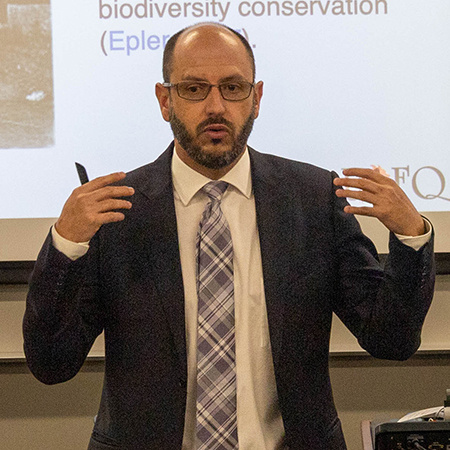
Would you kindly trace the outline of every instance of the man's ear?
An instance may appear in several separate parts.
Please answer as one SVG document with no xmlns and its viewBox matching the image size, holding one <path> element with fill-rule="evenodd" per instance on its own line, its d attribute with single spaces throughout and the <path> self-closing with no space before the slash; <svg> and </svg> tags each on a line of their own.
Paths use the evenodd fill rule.
<svg viewBox="0 0 450 450">
<path fill-rule="evenodd" d="M 159 103 L 162 116 L 165 121 L 169 122 L 170 98 L 170 89 L 165 87 L 160 83 L 155 84 L 155 93 Z"/>
<path fill-rule="evenodd" d="M 254 88 L 255 94 L 255 118 L 257 118 L 259 114 L 260 104 L 263 93 L 263 83 L 262 81 L 258 81 L 260 82 L 256 83 Z"/>
</svg>

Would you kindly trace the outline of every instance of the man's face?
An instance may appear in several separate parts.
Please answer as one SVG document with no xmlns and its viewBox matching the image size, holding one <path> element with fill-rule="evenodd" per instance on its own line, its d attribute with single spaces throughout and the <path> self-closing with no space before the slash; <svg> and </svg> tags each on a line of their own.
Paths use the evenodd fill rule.
<svg viewBox="0 0 450 450">
<path fill-rule="evenodd" d="M 175 139 L 178 154 L 190 166 L 198 170 L 198 166 L 215 170 L 232 167 L 243 152 L 254 121 L 259 112 L 259 103 L 262 92 L 262 84 L 260 81 L 254 88 L 247 99 L 236 102 L 224 100 L 217 87 L 213 87 L 206 98 L 198 103 L 178 97 L 176 87 L 162 94 L 165 100 L 158 95 L 164 118 L 170 122 Z M 184 81 L 203 81 L 214 85 L 225 82 L 242 81 L 253 82 L 253 72 L 251 62 L 245 48 L 236 36 L 220 27 L 212 25 L 205 25 L 194 29 L 179 38 L 174 51 L 172 72 L 170 82 L 174 84 Z"/>
<path fill-rule="evenodd" d="M 251 132 L 255 118 L 254 107 L 243 125 L 237 130 L 234 124 L 221 116 L 211 117 L 198 124 L 193 133 L 188 130 L 187 125 L 179 119 L 171 107 L 170 112 L 170 124 L 175 138 L 179 144 L 185 151 L 190 158 L 202 166 L 211 169 L 221 169 L 230 165 L 241 155 L 245 148 L 247 140 Z M 208 148 L 212 143 L 212 147 L 217 147 L 216 151 L 212 151 Z M 204 135 L 206 134 L 207 138 L 205 143 Z M 215 136 L 220 134 L 220 138 Z"/>
</svg>

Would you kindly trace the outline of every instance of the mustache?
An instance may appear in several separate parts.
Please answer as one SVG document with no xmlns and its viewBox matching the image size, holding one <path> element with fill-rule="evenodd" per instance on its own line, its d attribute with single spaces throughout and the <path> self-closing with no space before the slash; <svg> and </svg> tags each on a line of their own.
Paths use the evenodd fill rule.
<svg viewBox="0 0 450 450">
<path fill-rule="evenodd" d="M 233 124 L 224 118 L 220 116 L 216 116 L 218 117 L 210 117 L 200 123 L 196 128 L 197 135 L 202 133 L 203 129 L 208 126 L 210 125 L 219 124 L 227 126 L 233 133 L 235 130 L 235 128 Z"/>
</svg>

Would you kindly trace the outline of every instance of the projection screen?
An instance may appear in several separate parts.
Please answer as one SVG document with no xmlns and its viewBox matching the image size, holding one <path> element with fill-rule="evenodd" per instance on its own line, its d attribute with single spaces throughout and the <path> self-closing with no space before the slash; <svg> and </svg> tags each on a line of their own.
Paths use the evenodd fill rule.
<svg viewBox="0 0 450 450">
<path fill-rule="evenodd" d="M 448 52 L 450 37 L 450 2 L 446 0 L 272 0 L 187 1 L 179 0 L 95 0 L 90 1 L 0 0 L 0 181 L 1 197 L 0 220 L 0 261 L 33 260 L 51 224 L 60 212 L 65 200 L 79 183 L 74 164 L 75 160 L 84 164 L 91 178 L 119 170 L 127 171 L 152 161 L 165 149 L 172 139 L 169 126 L 162 119 L 154 93 L 154 84 L 161 80 L 161 63 L 163 48 L 169 37 L 181 28 L 197 22 L 208 21 L 223 23 L 242 33 L 250 43 L 256 55 L 256 80 L 264 80 L 264 94 L 260 113 L 249 141 L 251 146 L 261 151 L 311 163 L 339 172 L 346 167 L 380 165 L 404 189 L 418 209 L 431 217 L 437 228 L 437 251 L 449 253 L 450 197 L 450 60 Z M 374 221 L 364 221 L 367 232 L 378 229 Z"/>
</svg>

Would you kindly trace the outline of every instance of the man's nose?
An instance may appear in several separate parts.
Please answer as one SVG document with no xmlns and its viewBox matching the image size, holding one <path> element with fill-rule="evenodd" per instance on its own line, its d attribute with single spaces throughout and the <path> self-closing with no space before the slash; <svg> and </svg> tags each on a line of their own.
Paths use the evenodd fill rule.
<svg viewBox="0 0 450 450">
<path fill-rule="evenodd" d="M 207 113 L 212 115 L 213 114 L 223 114 L 226 109 L 226 103 L 225 105 L 226 100 L 224 100 L 218 86 L 212 86 L 210 91 L 208 95 L 204 101 L 205 103 L 205 108 Z"/>
</svg>

